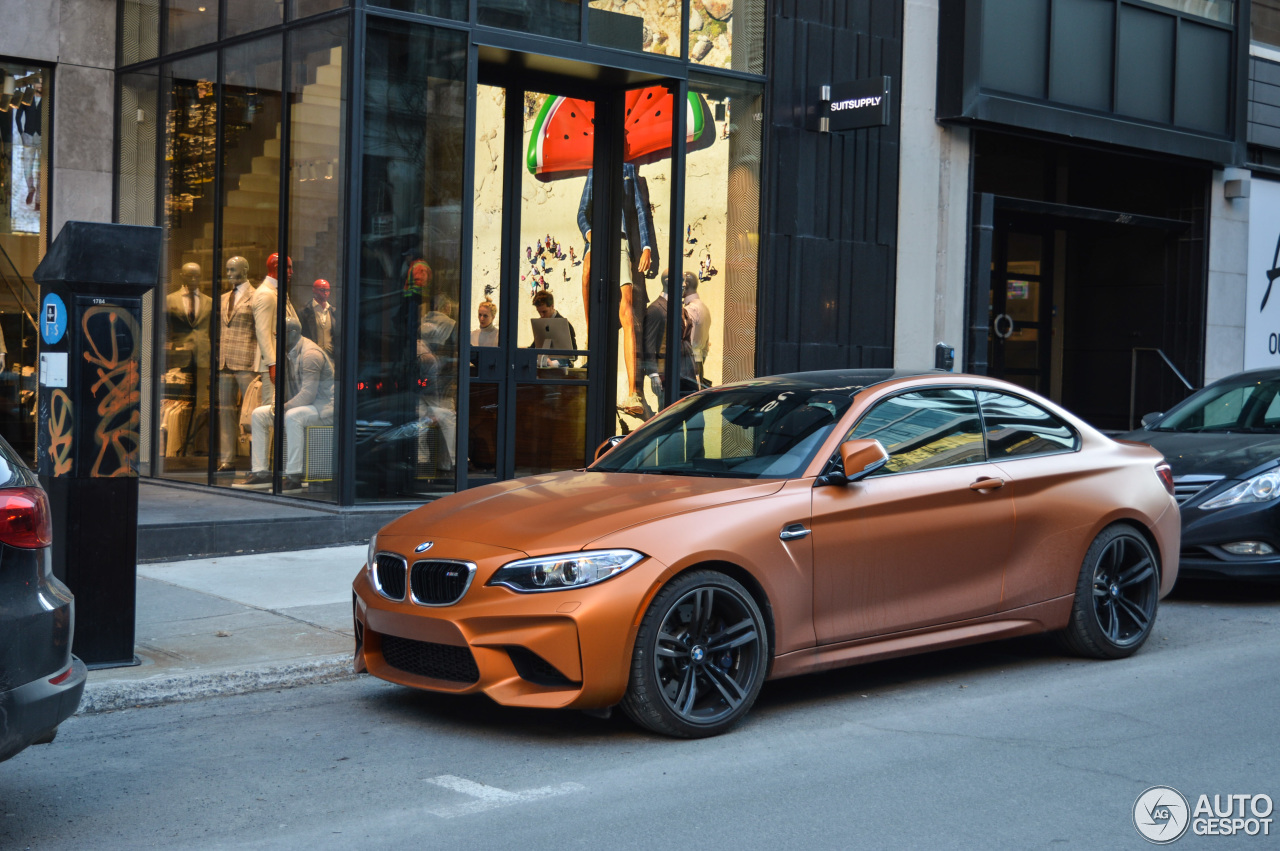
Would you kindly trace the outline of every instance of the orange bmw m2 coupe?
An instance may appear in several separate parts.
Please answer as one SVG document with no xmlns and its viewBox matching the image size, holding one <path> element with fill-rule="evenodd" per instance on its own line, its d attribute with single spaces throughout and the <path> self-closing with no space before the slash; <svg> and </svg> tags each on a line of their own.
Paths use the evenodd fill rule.
<svg viewBox="0 0 1280 851">
<path fill-rule="evenodd" d="M 1169 469 L 1151 447 L 1115 442 L 1059 407 L 1012 384 L 971 375 L 850 370 L 783 375 L 719 386 L 680 400 L 582 469 L 497 483 L 443 498 L 390 523 L 370 541 L 367 563 L 354 581 L 355 668 L 396 683 L 439 692 L 483 693 L 502 705 L 596 709 L 620 706 L 634 721 L 657 732 L 689 738 L 719 734 L 743 719 L 767 679 L 1011 636 L 1053 630 L 1074 652 L 1102 659 L 1135 653 L 1151 634 L 1159 601 L 1176 582 L 1181 527 Z"/>
</svg>

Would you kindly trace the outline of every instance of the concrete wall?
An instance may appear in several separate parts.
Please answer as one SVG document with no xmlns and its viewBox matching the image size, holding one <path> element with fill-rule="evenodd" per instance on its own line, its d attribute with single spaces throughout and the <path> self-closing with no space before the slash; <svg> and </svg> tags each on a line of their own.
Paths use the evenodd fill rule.
<svg viewBox="0 0 1280 851">
<path fill-rule="evenodd" d="M 1209 252 L 1206 315 L 1204 377 L 1205 384 L 1244 369 L 1245 324 L 1247 307 L 1246 299 L 1249 247 L 1249 198 L 1226 199 L 1224 195 L 1224 171 L 1215 169 L 1210 203 Z M 1241 169 L 1230 169 L 1226 177 L 1247 178 L 1249 173 Z"/>
<path fill-rule="evenodd" d="M 964 321 L 969 185 L 969 132 L 963 128 L 946 128 L 936 123 L 937 45 L 939 0 L 905 0 L 901 100 L 901 116 L 896 300 L 894 336 L 894 366 L 903 369 L 930 368 L 934 363 L 934 345 L 943 341 L 956 348 L 956 365 L 963 364 Z"/>
<path fill-rule="evenodd" d="M 54 65 L 51 193 L 50 202 L 50 242 L 67 220 L 111 221 L 116 0 L 0 0 L 0 55 Z"/>
</svg>

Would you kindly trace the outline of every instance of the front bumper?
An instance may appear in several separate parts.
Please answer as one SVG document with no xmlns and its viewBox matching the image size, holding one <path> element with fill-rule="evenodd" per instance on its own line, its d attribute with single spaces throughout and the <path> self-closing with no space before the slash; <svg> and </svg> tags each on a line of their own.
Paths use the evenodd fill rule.
<svg viewBox="0 0 1280 851">
<path fill-rule="evenodd" d="M 499 566 L 526 555 L 512 550 L 436 539 L 430 556 L 476 562 L 476 577 L 461 600 L 453 605 L 432 607 L 388 599 L 376 589 L 366 566 L 352 585 L 356 641 L 354 667 L 391 682 L 432 691 L 462 694 L 484 693 L 501 705 L 547 708 L 600 708 L 617 704 L 625 692 L 638 622 L 666 567 L 651 557 L 598 585 L 552 592 L 526 593 L 485 585 Z M 379 539 L 380 550 L 412 554 L 412 549 Z"/>
<path fill-rule="evenodd" d="M 1280 502 L 1244 505 L 1209 511 L 1185 505 L 1181 508 L 1183 527 L 1179 576 L 1194 578 L 1261 579 L 1280 578 Z M 1222 545 L 1242 541 L 1261 541 L 1270 544 L 1278 552 L 1267 556 L 1236 556 L 1222 549 Z M 1228 482 L 1214 489 L 1214 495 L 1234 483 Z"/>
<path fill-rule="evenodd" d="M 50 676 L 41 678 L 0 694 L 0 760 L 5 760 L 32 744 L 52 741 L 58 726 L 78 709 L 87 678 L 86 666 L 78 657 L 72 656 L 68 676 L 56 684 L 49 682 L 68 672 L 66 668 Z"/>
</svg>

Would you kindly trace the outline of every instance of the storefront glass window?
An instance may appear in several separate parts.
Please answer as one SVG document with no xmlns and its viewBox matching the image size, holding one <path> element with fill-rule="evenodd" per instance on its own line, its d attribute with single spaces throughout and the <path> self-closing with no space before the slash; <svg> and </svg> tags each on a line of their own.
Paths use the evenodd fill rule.
<svg viewBox="0 0 1280 851">
<path fill-rule="evenodd" d="M 370 19 L 365 55 L 366 81 L 361 211 L 360 310 L 357 327 L 356 446 L 356 494 L 359 501 L 389 500 L 454 490 L 456 447 L 462 195 L 465 149 L 467 42 L 466 34 Z"/>
<path fill-rule="evenodd" d="M 35 317 L 38 312 L 38 290 L 31 277 L 46 248 L 48 216 L 48 169 L 50 145 L 51 90 L 49 69 L 8 61 L 0 64 L 0 273 L 0 431 L 23 457 L 34 462 L 36 335 Z"/>
<path fill-rule="evenodd" d="M 210 52 L 167 65 L 162 70 L 162 114 L 164 118 L 164 159 L 161 188 L 165 251 L 161 283 L 166 313 L 175 296 L 180 302 L 190 292 L 195 315 L 186 325 L 186 333 L 168 321 L 162 322 L 162 345 L 157 367 L 161 370 L 156 474 L 206 481 L 207 460 L 196 459 L 202 445 L 196 438 L 197 400 L 202 352 L 206 358 L 211 315 L 200 334 L 202 306 L 210 314 L 212 270 L 211 260 L 216 201 L 215 188 L 217 124 L 216 55 Z M 189 318 L 183 304 L 182 316 Z M 208 302 L 198 296 L 204 292 Z"/>
<path fill-rule="evenodd" d="M 286 296 L 286 333 L 278 362 L 286 368 L 277 371 L 280 403 L 276 416 L 282 417 L 285 440 L 282 492 L 315 499 L 335 501 L 337 428 L 334 413 L 338 392 L 337 375 L 343 340 L 343 316 L 338 307 L 346 295 L 344 221 L 345 120 L 344 73 L 348 53 L 347 20 L 343 18 L 290 32 L 289 45 L 292 67 L 289 100 L 290 127 L 289 214 L 288 242 L 293 272 Z M 291 329 L 296 315 L 299 324 L 296 338 Z"/>
<path fill-rule="evenodd" d="M 588 23 L 588 42 L 597 45 L 678 57 L 681 51 L 682 3 L 661 0 L 645 3 L 627 2 L 623 0 L 589 0 Z"/>
<path fill-rule="evenodd" d="M 755 371 L 756 298 L 758 281 L 760 179 L 763 97 L 760 85 L 691 81 L 690 90 L 700 101 L 704 115 L 703 130 L 708 138 L 695 144 L 686 159 L 685 211 L 684 303 L 691 325 L 690 341 L 697 378 L 703 387 L 754 377 Z"/>
<path fill-rule="evenodd" d="M 155 225 L 155 177 L 157 173 L 157 148 L 159 79 L 155 68 L 142 72 L 120 76 L 120 127 L 117 154 L 117 197 L 116 220 L 122 224 Z"/>
<path fill-rule="evenodd" d="M 221 242 L 216 275 L 207 276 L 218 281 L 216 440 L 217 463 L 215 485 L 246 484 L 234 474 L 250 475 L 255 471 L 267 473 L 270 441 L 269 430 L 254 438 L 253 411 L 271 403 L 273 386 L 268 366 L 276 361 L 276 309 L 278 295 L 270 258 L 278 252 L 282 106 L 281 65 L 282 39 L 277 34 L 230 48 L 223 51 L 221 213 Z M 200 257 L 214 270 L 212 251 Z M 212 228 L 207 227 L 208 246 L 212 248 Z"/>
<path fill-rule="evenodd" d="M 690 0 L 689 37 L 689 60 L 699 64 L 758 74 L 763 73 L 765 16 L 765 0 Z"/>
<path fill-rule="evenodd" d="M 503 28 L 533 35 L 543 35 L 577 41 L 580 37 L 581 9 L 579 0 L 478 0 L 477 22 L 482 25 Z"/>
<path fill-rule="evenodd" d="M 1269 58 L 1280 60 L 1280 0 L 1253 0 L 1251 10 L 1251 38 L 1253 45 L 1268 48 L 1275 54 L 1268 54 Z"/>
<path fill-rule="evenodd" d="M 468 15 L 468 0 L 369 0 L 370 4 L 400 11 L 409 12 L 459 20 L 465 20 Z"/>
<path fill-rule="evenodd" d="M 290 21 L 318 14 L 349 5 L 349 0 L 290 0 L 289 13 Z"/>
<path fill-rule="evenodd" d="M 159 12 L 160 0 L 124 0 L 120 3 L 121 25 L 119 51 L 119 64 L 125 66 L 157 57 L 159 49 Z"/>
<path fill-rule="evenodd" d="M 1235 0 L 1149 0 L 1155 5 L 1166 7 L 1185 14 L 1192 15 L 1228 24 L 1234 22 L 1234 14 Z"/>
<path fill-rule="evenodd" d="M 226 37 L 240 35 L 280 24 L 283 19 L 283 9 L 282 0 L 223 0 L 226 4 Z"/>
<path fill-rule="evenodd" d="M 168 13 L 168 38 L 165 44 L 165 53 L 169 54 L 214 42 L 218 36 L 219 0 L 166 0 Z"/>
</svg>

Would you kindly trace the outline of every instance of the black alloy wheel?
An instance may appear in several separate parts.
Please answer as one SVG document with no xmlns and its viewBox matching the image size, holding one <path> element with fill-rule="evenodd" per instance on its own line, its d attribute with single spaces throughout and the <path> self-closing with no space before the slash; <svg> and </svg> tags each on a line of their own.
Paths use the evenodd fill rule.
<svg viewBox="0 0 1280 851">
<path fill-rule="evenodd" d="M 1126 525 L 1117 525 L 1104 530 L 1093 542 L 1086 554 L 1078 581 L 1071 619 L 1063 637 L 1068 647 L 1078 654 L 1095 658 L 1112 659 L 1131 655 L 1145 642 L 1152 632 L 1158 606 L 1160 579 L 1157 560 L 1147 540 L 1136 530 Z"/>
<path fill-rule="evenodd" d="M 710 571 L 699 571 L 678 577 L 655 597 L 638 630 L 629 687 L 621 706 L 633 720 L 659 733 L 688 738 L 712 736 L 726 731 L 742 719 L 757 698 L 767 670 L 769 642 L 760 609 L 743 586 L 728 576 Z"/>
</svg>

